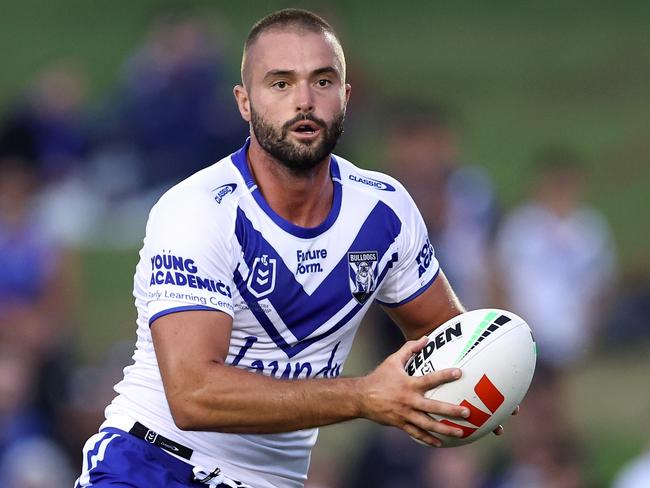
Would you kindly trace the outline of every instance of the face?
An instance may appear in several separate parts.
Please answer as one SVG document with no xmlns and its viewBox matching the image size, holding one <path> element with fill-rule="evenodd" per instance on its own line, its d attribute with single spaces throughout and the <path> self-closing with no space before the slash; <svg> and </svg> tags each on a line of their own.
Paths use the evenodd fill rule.
<svg viewBox="0 0 650 488">
<path fill-rule="evenodd" d="M 301 31 L 272 30 L 263 33 L 249 49 L 247 54 L 245 74 L 245 87 L 235 86 L 235 94 L 242 117 L 251 124 L 253 140 L 277 161 L 296 173 L 306 172 L 327 159 L 338 141 L 343 130 L 343 124 L 350 88 L 345 82 L 343 54 L 335 39 L 326 34 Z"/>
</svg>

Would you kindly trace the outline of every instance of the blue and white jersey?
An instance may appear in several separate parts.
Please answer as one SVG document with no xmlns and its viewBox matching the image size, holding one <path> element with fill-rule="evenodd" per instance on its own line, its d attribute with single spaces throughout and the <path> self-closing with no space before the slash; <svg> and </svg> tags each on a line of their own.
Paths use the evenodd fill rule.
<svg viewBox="0 0 650 488">
<path fill-rule="evenodd" d="M 374 299 L 389 307 L 406 303 L 425 291 L 437 276 L 439 267 L 422 218 L 411 198 L 400 184 L 384 174 L 360 169 L 338 156 L 332 156 L 330 166 L 334 190 L 332 210 L 322 224 L 312 229 L 296 226 L 276 214 L 264 199 L 247 167 L 247 143 L 241 150 L 194 175 L 169 190 L 152 209 L 135 276 L 134 295 L 138 312 L 135 363 L 125 369 L 125 377 L 115 388 L 119 394 L 107 409 L 105 426 L 119 427 L 136 420 L 162 435 L 195 450 L 190 462 L 213 469 L 218 467 L 229 476 L 260 488 L 302 487 L 307 476 L 310 452 L 317 438 L 317 429 L 266 435 L 250 435 L 181 431 L 175 426 L 164 392 L 149 329 L 156 318 L 179 311 L 212 310 L 224 312 L 234 319 L 227 364 L 255 373 L 286 379 L 339 377 L 360 321 Z"/>
</svg>

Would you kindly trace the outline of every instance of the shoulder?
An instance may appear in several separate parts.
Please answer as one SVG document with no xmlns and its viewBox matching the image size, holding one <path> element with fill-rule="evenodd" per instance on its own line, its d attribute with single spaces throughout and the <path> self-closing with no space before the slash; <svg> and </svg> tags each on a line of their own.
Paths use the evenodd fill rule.
<svg viewBox="0 0 650 488">
<path fill-rule="evenodd" d="M 383 203 L 389 207 L 400 217 L 407 215 L 416 210 L 415 204 L 408 192 L 398 180 L 387 174 L 358 167 L 346 159 L 336 156 L 336 162 L 338 163 L 339 177 L 343 188 L 351 195 L 360 198 L 370 198 Z"/>
</svg>

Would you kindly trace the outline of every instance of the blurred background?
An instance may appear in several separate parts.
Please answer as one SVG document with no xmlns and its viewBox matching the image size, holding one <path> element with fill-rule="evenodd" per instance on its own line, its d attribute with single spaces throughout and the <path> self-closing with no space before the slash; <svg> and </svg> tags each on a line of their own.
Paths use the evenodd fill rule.
<svg viewBox="0 0 650 488">
<path fill-rule="evenodd" d="M 346 51 L 352 94 L 345 131 L 337 152 L 361 166 L 388 172 L 404 182 L 420 206 L 444 270 L 468 309 L 499 305 L 525 317 L 535 330 L 540 356 L 536 377 L 519 416 L 506 425 L 506 435 L 461 448 L 440 451 L 423 448 L 398 431 L 358 421 L 323 429 L 313 457 L 308 488 L 493 487 L 650 487 L 650 218 L 646 215 L 650 194 L 650 3 L 641 1 L 451 2 L 239 1 L 52 2 L 0 0 L 0 438 L 0 487 L 71 486 L 80 469 L 82 444 L 97 429 L 124 366 L 130 363 L 135 336 L 132 278 L 149 208 L 167 187 L 239 148 L 247 131 L 236 110 L 230 89 L 238 82 L 241 47 L 252 23 L 271 11 L 289 6 L 308 8 L 326 17 L 338 31 Z M 363 324 L 345 371 L 349 375 L 367 373 L 402 342 L 396 328 L 376 309 Z"/>
</svg>

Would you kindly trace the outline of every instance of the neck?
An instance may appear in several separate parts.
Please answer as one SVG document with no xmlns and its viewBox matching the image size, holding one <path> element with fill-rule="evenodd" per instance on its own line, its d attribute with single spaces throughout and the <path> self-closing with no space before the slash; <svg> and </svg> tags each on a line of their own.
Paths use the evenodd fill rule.
<svg viewBox="0 0 650 488">
<path fill-rule="evenodd" d="M 247 155 L 248 164 L 251 172 L 261 193 L 273 211 L 289 222 L 299 226 L 308 228 L 320 225 L 327 217 L 332 206 L 333 194 L 333 185 L 330 175 L 329 156 L 308 171 L 299 173 L 292 171 L 274 158 L 261 147 L 253 134 Z"/>
</svg>

